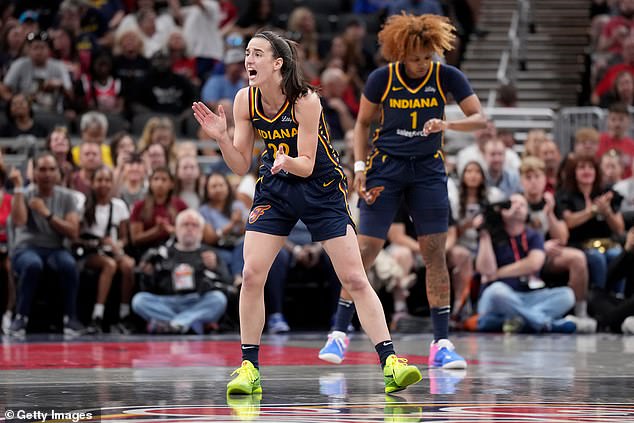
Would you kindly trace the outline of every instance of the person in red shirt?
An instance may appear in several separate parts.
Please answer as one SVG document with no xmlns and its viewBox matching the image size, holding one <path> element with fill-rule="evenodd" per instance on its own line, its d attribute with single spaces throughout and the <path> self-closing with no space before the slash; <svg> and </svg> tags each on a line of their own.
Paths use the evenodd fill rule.
<svg viewBox="0 0 634 423">
<path fill-rule="evenodd" d="M 603 28 L 598 47 L 599 51 L 607 51 L 618 54 L 621 52 L 623 45 L 623 40 L 631 34 L 634 29 L 634 0 L 619 0 L 619 15 L 611 17 Z"/>
<path fill-rule="evenodd" d="M 622 62 L 611 66 L 606 71 L 602 79 L 597 84 L 592 94 L 591 102 L 596 105 L 600 103 L 601 96 L 609 92 L 614 85 L 614 83 L 618 75 L 623 72 L 628 72 L 634 75 L 634 35 L 627 37 L 623 42 Z"/>
<path fill-rule="evenodd" d="M 596 155 L 600 157 L 608 151 L 613 149 L 618 151 L 621 155 L 621 162 L 624 173 L 623 177 L 627 178 L 631 176 L 631 166 L 634 159 L 634 140 L 627 136 L 630 124 L 630 118 L 628 108 L 624 103 L 614 103 L 609 109 L 607 120 L 607 131 L 600 134 L 599 148 Z"/>
</svg>

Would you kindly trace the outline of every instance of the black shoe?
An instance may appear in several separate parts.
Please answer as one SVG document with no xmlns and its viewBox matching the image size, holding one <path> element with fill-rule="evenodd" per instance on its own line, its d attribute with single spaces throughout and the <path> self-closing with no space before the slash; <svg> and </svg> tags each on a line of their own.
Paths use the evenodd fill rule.
<svg viewBox="0 0 634 423">
<path fill-rule="evenodd" d="M 103 333 L 103 319 L 98 317 L 93 319 L 89 325 L 85 328 L 85 333 L 88 334 L 92 334 L 94 335 Z"/>
<path fill-rule="evenodd" d="M 28 317 L 17 314 L 13 320 L 9 329 L 9 335 L 16 337 L 24 337 L 26 334 L 26 330 L 28 323 Z"/>
<path fill-rule="evenodd" d="M 116 333 L 124 335 L 128 335 L 137 332 L 137 328 L 133 320 L 131 315 L 128 315 L 117 323 L 111 326 L 111 333 Z"/>
<path fill-rule="evenodd" d="M 63 331 L 64 335 L 76 337 L 74 336 L 80 336 L 85 333 L 85 329 L 81 323 L 77 319 L 73 318 L 69 318 L 68 316 L 64 316 L 64 320 Z"/>
</svg>

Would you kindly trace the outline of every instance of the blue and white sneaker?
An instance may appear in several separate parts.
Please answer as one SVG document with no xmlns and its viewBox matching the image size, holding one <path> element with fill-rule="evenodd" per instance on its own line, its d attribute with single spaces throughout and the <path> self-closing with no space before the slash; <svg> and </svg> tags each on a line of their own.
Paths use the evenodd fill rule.
<svg viewBox="0 0 634 423">
<path fill-rule="evenodd" d="M 290 328 L 284 317 L 282 313 L 274 313 L 269 316 L 269 319 L 267 324 L 268 332 L 271 334 L 285 333 L 290 331 Z"/>
<path fill-rule="evenodd" d="M 346 350 L 349 344 L 349 338 L 345 333 L 338 331 L 334 331 L 328 336 L 328 340 L 324 347 L 320 351 L 318 357 L 322 360 L 335 364 L 340 364 L 344 359 Z"/>
<path fill-rule="evenodd" d="M 467 365 L 466 361 L 463 357 L 456 353 L 454 345 L 447 339 L 441 339 L 433 343 L 430 345 L 430 351 L 428 361 L 429 366 L 446 369 L 466 369 Z"/>
</svg>

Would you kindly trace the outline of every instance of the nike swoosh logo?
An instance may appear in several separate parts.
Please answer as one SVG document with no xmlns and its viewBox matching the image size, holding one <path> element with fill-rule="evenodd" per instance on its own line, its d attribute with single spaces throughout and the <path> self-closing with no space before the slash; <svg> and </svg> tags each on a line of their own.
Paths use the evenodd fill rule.
<svg viewBox="0 0 634 423">
<path fill-rule="evenodd" d="M 326 183 L 323 183 L 323 187 L 327 187 L 332 184 L 335 180 L 334 179 Z"/>
<path fill-rule="evenodd" d="M 394 343 L 392 342 L 383 342 L 383 346 L 393 345 L 392 344 Z"/>
<path fill-rule="evenodd" d="M 392 91 L 398 91 L 403 89 L 403 87 L 392 87 Z"/>
<path fill-rule="evenodd" d="M 243 350 L 252 349 L 257 348 L 254 346 L 251 346 L 247 347 L 242 347 Z"/>
</svg>

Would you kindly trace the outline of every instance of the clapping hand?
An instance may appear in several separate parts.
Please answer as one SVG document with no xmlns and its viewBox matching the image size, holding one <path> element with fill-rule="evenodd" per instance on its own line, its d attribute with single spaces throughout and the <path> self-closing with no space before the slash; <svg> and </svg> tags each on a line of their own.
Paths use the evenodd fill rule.
<svg viewBox="0 0 634 423">
<path fill-rule="evenodd" d="M 211 138 L 217 141 L 225 135 L 227 131 L 227 125 L 225 113 L 222 105 L 218 105 L 218 114 L 213 113 L 203 102 L 193 102 L 192 109 L 194 112 L 194 116 L 206 134 Z"/>
</svg>

